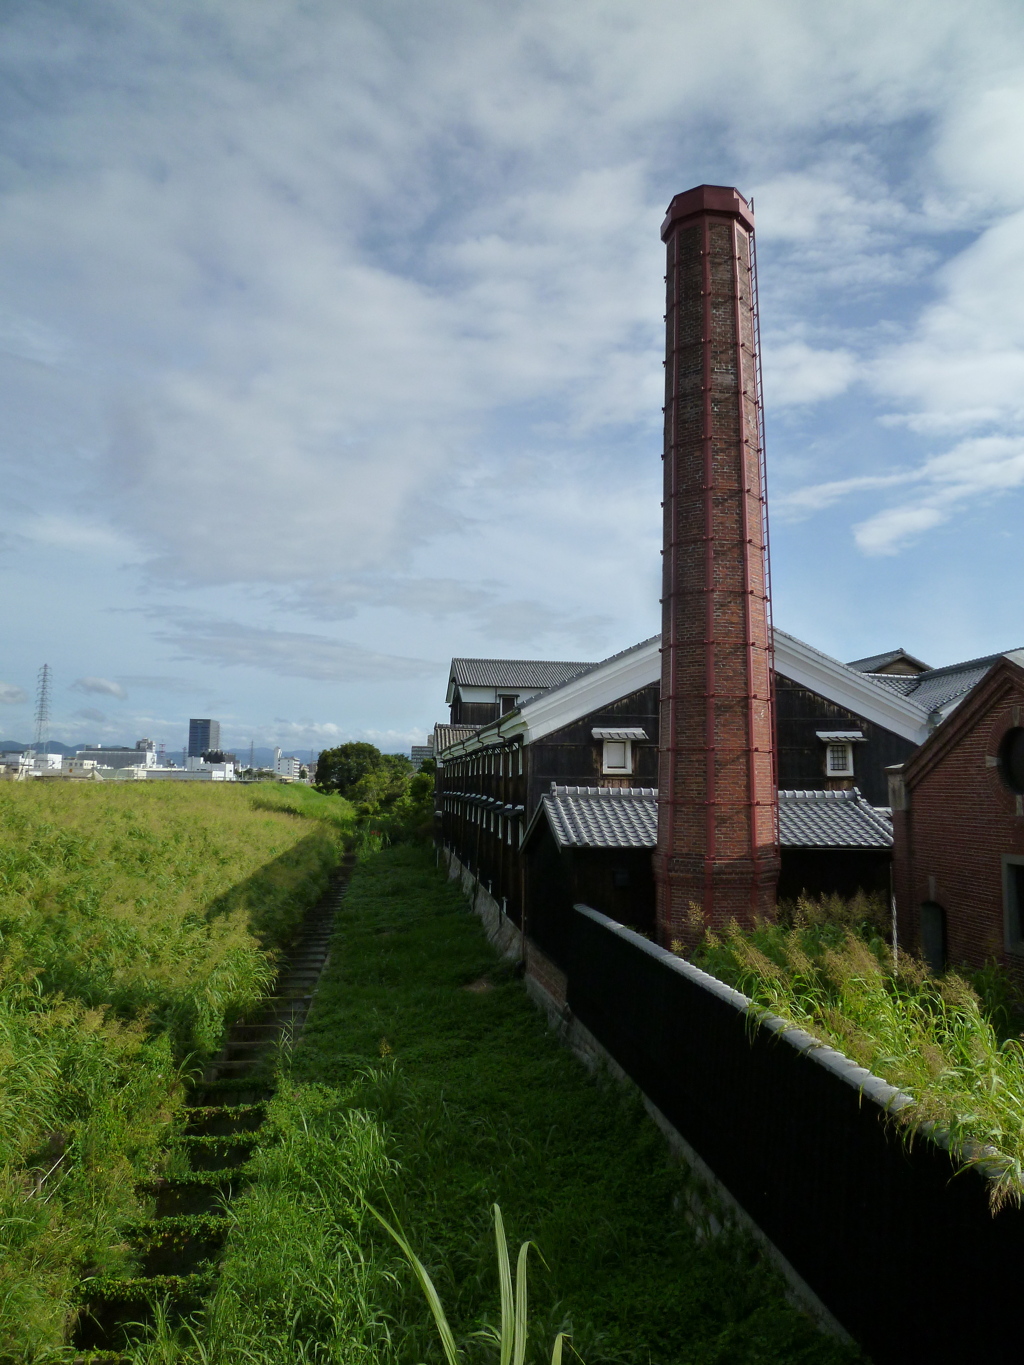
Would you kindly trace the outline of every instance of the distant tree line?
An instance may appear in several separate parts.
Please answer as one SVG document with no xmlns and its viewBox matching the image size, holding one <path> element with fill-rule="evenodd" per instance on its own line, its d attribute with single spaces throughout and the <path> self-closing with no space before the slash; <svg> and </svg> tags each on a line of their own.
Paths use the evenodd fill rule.
<svg viewBox="0 0 1024 1365">
<path fill-rule="evenodd" d="M 383 753 L 370 743 L 350 742 L 321 752 L 317 760 L 315 787 L 322 792 L 337 794 L 354 803 L 359 814 L 372 820 L 373 825 L 392 839 L 430 837 L 433 816 L 434 762 L 428 759 L 418 773 L 405 755 Z"/>
</svg>

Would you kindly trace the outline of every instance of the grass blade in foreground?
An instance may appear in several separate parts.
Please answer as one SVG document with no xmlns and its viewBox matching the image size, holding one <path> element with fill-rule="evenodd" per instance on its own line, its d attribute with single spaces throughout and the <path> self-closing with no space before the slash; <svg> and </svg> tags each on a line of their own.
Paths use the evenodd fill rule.
<svg viewBox="0 0 1024 1365">
<path fill-rule="evenodd" d="M 500 1207 L 496 1203 L 493 1208 L 501 1304 L 501 1325 L 499 1339 L 499 1355 L 500 1365 L 523 1365 L 528 1335 L 527 1287 L 526 1270 L 530 1242 L 522 1243 L 518 1254 L 515 1289 L 514 1310 L 508 1250 Z M 430 1307 L 449 1365 L 461 1365 L 462 1355 L 457 1346 L 438 1294 L 429 1274 L 414 1252 L 403 1232 L 395 1228 L 371 1205 L 366 1206 L 397 1243 L 415 1273 Z M 561 1365 L 563 1345 L 569 1335 L 560 1331 L 555 1338 L 552 1351 L 552 1365 Z"/>
<path fill-rule="evenodd" d="M 449 1365 L 458 1365 L 461 1358 L 439 1297 L 428 1272 L 416 1255 L 402 1232 L 396 1229 L 372 1206 L 368 1205 L 370 1211 L 396 1242 L 411 1266 L 423 1291 L 431 1310 Z"/>
</svg>

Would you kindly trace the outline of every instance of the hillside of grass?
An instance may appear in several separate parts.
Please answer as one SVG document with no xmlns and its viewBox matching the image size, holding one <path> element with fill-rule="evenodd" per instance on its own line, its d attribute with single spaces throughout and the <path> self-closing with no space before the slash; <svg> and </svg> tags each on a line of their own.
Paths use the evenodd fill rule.
<svg viewBox="0 0 1024 1365">
<path fill-rule="evenodd" d="M 530 1239 L 529 1362 L 550 1361 L 552 1341 L 564 1329 L 587 1365 L 756 1365 L 834 1365 L 859 1359 L 857 1353 L 823 1336 L 787 1301 L 782 1283 L 751 1241 L 737 1235 L 702 1238 L 700 1219 L 688 1217 L 693 1189 L 638 1102 L 616 1085 L 593 1078 L 550 1034 L 513 968 L 498 959 L 458 889 L 436 870 L 432 853 L 406 844 L 361 860 L 337 919 L 330 960 L 304 1033 L 272 1103 L 250 1169 L 254 1184 L 231 1206 L 232 1227 L 216 1290 L 204 1315 L 179 1329 L 163 1324 L 134 1357 L 140 1364 L 290 1365 L 300 1361 L 409 1365 L 444 1360 L 423 1293 L 401 1254 L 369 1210 L 368 1203 L 399 1222 L 437 1287 L 465 1361 L 498 1362 L 499 1353 L 487 1330 L 497 1324 L 499 1296 L 491 1205 L 500 1204 L 512 1247 Z"/>
<path fill-rule="evenodd" d="M 0 785 L 0 1360 L 37 1360 L 59 1346 L 74 1315 L 75 1287 L 81 1278 L 125 1263 L 122 1225 L 145 1211 L 139 1185 L 159 1173 L 163 1140 L 183 1097 L 183 1078 L 218 1048 L 225 1020 L 243 1012 L 273 985 L 275 952 L 288 943 L 307 908 L 321 896 L 354 818 L 347 802 L 302 788 L 183 784 L 82 784 L 38 782 Z"/>
<path fill-rule="evenodd" d="M 907 1094 L 913 1102 L 894 1115 L 908 1136 L 925 1124 L 936 1124 L 948 1137 L 954 1158 L 964 1166 L 983 1161 L 993 1210 L 1024 1199 L 1024 1055 L 1019 999 L 1006 973 L 994 964 L 969 976 L 951 970 L 935 977 L 923 962 L 902 951 L 895 955 L 883 936 L 887 914 L 863 898 L 850 903 L 833 896 L 822 901 L 802 900 L 784 922 L 742 931 L 735 923 L 720 934 L 706 932 L 687 954 L 696 965 L 749 996 L 753 1002 L 837 1050 Z"/>
</svg>

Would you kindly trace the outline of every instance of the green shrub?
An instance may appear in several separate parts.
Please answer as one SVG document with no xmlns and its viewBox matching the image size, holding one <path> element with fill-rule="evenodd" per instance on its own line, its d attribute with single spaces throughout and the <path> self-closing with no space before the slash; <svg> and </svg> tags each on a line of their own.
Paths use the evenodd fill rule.
<svg viewBox="0 0 1024 1365">
<path fill-rule="evenodd" d="M 968 979 L 952 970 L 935 978 L 922 962 L 901 951 L 896 961 L 872 919 L 859 905 L 844 915 L 825 912 L 795 916 L 791 926 L 765 923 L 750 931 L 731 924 L 722 934 L 707 932 L 689 955 L 695 964 L 743 992 L 761 1007 L 802 1028 L 908 1094 L 913 1103 L 897 1112 L 909 1135 L 929 1122 L 947 1132 L 954 1154 L 965 1165 L 981 1163 L 990 1178 L 990 1199 L 994 1211 L 1008 1201 L 1020 1203 L 1024 1192 L 1024 1046 L 1020 1037 L 1002 1037 Z M 1005 981 L 991 968 L 983 977 L 991 997 L 1009 1018 Z"/>
</svg>

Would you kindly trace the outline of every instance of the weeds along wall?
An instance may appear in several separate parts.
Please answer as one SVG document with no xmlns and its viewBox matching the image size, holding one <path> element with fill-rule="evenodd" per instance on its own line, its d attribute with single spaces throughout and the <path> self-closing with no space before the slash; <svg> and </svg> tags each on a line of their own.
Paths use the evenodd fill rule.
<svg viewBox="0 0 1024 1365">
<path fill-rule="evenodd" d="M 148 1212 L 139 1186 L 160 1174 L 163 1141 L 184 1098 L 185 1080 L 219 1045 L 225 1021 L 250 1007 L 273 985 L 275 951 L 288 942 L 306 911 L 321 895 L 352 820 L 351 806 L 337 798 L 279 788 L 34 783 L 0 787 L 0 1359 L 31 1359 L 60 1346 L 74 1314 L 75 1289 L 82 1277 L 126 1266 L 125 1223 Z"/>
<path fill-rule="evenodd" d="M 900 1093 L 829 1048 L 815 1048 L 807 1034 L 768 1021 L 755 1028 L 745 996 L 592 909 L 577 907 L 573 916 L 567 987 L 568 1010 L 657 1107 L 841 1324 L 879 1365 L 910 1359 L 943 1362 L 985 1360 L 990 1365 L 1019 1360 L 1019 1295 L 1024 1276 L 1024 1211 L 1013 1205 L 991 1215 L 986 1177 L 975 1168 L 961 1172 L 943 1146 L 920 1135 L 909 1145 L 888 1112 Z"/>
</svg>

